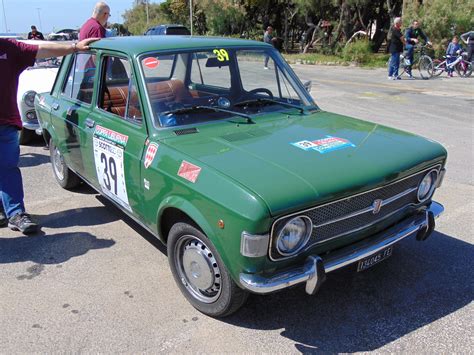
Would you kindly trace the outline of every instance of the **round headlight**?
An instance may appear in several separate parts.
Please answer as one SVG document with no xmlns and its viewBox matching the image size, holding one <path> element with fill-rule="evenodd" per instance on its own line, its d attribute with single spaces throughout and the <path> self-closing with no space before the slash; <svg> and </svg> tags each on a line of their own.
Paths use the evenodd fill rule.
<svg viewBox="0 0 474 355">
<path fill-rule="evenodd" d="M 34 91 L 27 91 L 23 96 L 23 100 L 27 106 L 32 107 L 34 107 L 34 102 L 36 94 L 36 92 Z"/>
<path fill-rule="evenodd" d="M 437 170 L 432 170 L 426 174 L 423 178 L 419 185 L 417 195 L 419 202 L 423 202 L 425 201 L 430 197 L 434 190 L 438 174 Z"/>
<path fill-rule="evenodd" d="M 288 221 L 279 232 L 278 237 L 276 243 L 276 247 L 279 253 L 285 256 L 293 255 L 300 251 L 306 244 L 308 240 L 311 235 L 313 226 L 310 218 L 306 216 L 298 216 Z"/>
</svg>

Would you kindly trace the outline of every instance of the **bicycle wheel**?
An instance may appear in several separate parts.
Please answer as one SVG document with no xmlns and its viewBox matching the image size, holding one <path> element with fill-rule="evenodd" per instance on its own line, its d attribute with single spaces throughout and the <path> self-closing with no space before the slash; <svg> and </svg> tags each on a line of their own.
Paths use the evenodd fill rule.
<svg viewBox="0 0 474 355">
<path fill-rule="evenodd" d="M 418 63 L 418 67 L 421 77 L 426 80 L 426 79 L 430 79 L 433 75 L 433 62 L 429 56 L 424 55 L 422 56 L 421 56 Z"/>
<path fill-rule="evenodd" d="M 438 59 L 434 59 L 436 60 L 433 60 L 433 76 L 438 76 L 446 70 L 446 61 L 442 61 Z"/>
<path fill-rule="evenodd" d="M 462 60 L 460 62 L 456 64 L 455 69 L 459 76 L 462 77 L 469 77 L 472 73 L 473 68 L 472 67 L 472 63 Z"/>
</svg>

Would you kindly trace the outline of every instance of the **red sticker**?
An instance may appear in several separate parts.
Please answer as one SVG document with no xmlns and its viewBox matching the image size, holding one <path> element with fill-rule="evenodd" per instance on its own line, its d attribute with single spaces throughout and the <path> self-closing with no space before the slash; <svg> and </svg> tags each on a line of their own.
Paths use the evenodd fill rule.
<svg viewBox="0 0 474 355">
<path fill-rule="evenodd" d="M 150 143 L 150 144 L 147 149 L 145 156 L 144 165 L 145 169 L 149 169 L 148 168 L 151 164 L 153 161 L 155 156 L 158 149 L 158 144 L 154 143 Z"/>
<path fill-rule="evenodd" d="M 147 57 L 149 58 L 146 58 L 142 61 L 145 66 L 150 69 L 154 69 L 154 68 L 158 67 L 159 63 L 159 61 L 157 58 L 151 57 Z"/>
<path fill-rule="evenodd" d="M 179 176 L 193 183 L 195 183 L 201 171 L 201 168 L 186 161 L 183 161 L 178 171 L 178 176 Z"/>
</svg>

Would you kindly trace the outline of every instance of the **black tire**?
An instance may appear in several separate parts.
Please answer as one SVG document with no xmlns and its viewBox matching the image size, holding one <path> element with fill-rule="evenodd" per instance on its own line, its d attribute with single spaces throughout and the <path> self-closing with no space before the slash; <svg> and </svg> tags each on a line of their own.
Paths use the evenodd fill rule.
<svg viewBox="0 0 474 355">
<path fill-rule="evenodd" d="M 426 80 L 431 78 L 433 75 L 433 64 L 432 59 L 425 55 L 420 58 L 418 65 L 419 72 L 421 77 Z"/>
<path fill-rule="evenodd" d="M 434 59 L 436 60 L 433 60 L 433 76 L 438 76 L 446 70 L 446 62 L 438 59 Z"/>
<path fill-rule="evenodd" d="M 49 143 L 50 157 L 53 173 L 58 184 L 63 188 L 68 190 L 76 187 L 80 184 L 81 180 L 74 172 L 69 169 L 64 161 L 63 157 L 59 150 L 52 139 L 50 139 Z"/>
<path fill-rule="evenodd" d="M 231 277 L 215 248 L 206 236 L 196 228 L 186 223 L 176 223 L 170 230 L 167 243 L 168 261 L 176 283 L 187 300 L 199 311 L 212 317 L 225 317 L 237 311 L 245 302 L 248 296 L 248 292 L 238 287 Z M 192 278 L 187 277 L 190 273 L 194 273 Z"/>
<path fill-rule="evenodd" d="M 472 67 L 472 63 L 467 61 L 460 61 L 460 62 L 456 64 L 455 69 L 457 73 L 460 77 L 469 77 L 472 73 L 473 68 Z"/>
<path fill-rule="evenodd" d="M 19 132 L 19 144 L 21 145 L 25 145 L 29 143 L 33 139 L 36 134 L 34 131 L 28 129 L 22 128 Z"/>
</svg>

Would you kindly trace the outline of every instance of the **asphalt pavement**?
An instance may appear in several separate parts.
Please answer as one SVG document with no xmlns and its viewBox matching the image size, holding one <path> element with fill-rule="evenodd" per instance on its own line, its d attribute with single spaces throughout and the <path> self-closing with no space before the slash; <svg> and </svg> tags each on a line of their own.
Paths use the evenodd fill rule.
<svg viewBox="0 0 474 355">
<path fill-rule="evenodd" d="M 317 296 L 309 296 L 299 287 L 266 296 L 251 296 L 245 306 L 235 315 L 219 320 L 207 317 L 194 309 L 180 293 L 169 270 L 165 249 L 161 244 L 107 201 L 85 186 L 73 192 L 60 189 L 52 175 L 48 151 L 43 150 L 40 139 L 33 146 L 22 147 L 20 162 L 23 174 L 27 209 L 43 226 L 42 236 L 25 237 L 8 229 L 0 229 L 0 353 L 11 354 L 32 352 L 105 353 L 260 353 L 349 352 L 470 353 L 474 347 L 474 259 L 473 234 L 474 199 L 473 136 L 474 78 L 439 78 L 431 80 L 388 81 L 385 69 L 293 65 L 300 78 L 313 80 L 312 95 L 323 110 L 344 114 L 413 132 L 442 143 L 448 150 L 447 176 L 434 198 L 447 209 L 438 221 L 436 231 L 425 243 L 408 239 L 395 247 L 391 258 L 360 274 L 347 269 L 331 273 Z"/>
</svg>

